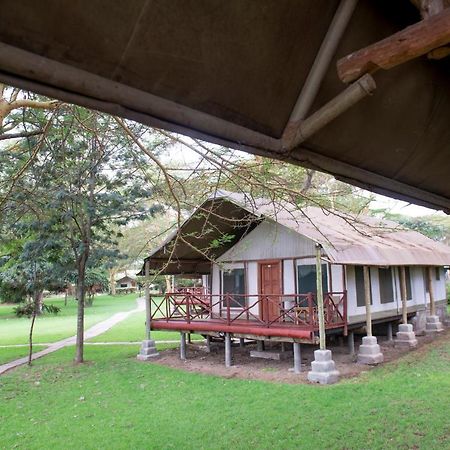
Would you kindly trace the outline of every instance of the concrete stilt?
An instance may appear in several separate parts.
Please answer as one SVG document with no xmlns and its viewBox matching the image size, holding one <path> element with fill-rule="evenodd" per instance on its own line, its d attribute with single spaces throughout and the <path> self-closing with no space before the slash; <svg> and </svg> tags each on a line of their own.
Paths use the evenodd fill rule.
<svg viewBox="0 0 450 450">
<path fill-rule="evenodd" d="M 257 343 L 257 351 L 260 352 L 264 351 L 265 349 L 264 341 L 260 340 L 258 340 Z"/>
<path fill-rule="evenodd" d="M 431 334 L 438 333 L 444 331 L 444 329 L 439 317 L 439 316 L 435 315 L 431 315 L 426 317 L 426 321 L 425 332 L 427 334 Z"/>
<path fill-rule="evenodd" d="M 354 355 L 355 353 L 354 332 L 350 331 L 348 335 L 348 347 L 349 353 L 350 355 Z"/>
<path fill-rule="evenodd" d="M 244 339 L 245 338 L 240 338 L 239 341 L 239 346 L 242 348 L 245 346 Z"/>
<path fill-rule="evenodd" d="M 155 341 L 151 339 L 147 339 L 142 342 L 142 343 L 139 354 L 137 355 L 137 359 L 143 361 L 147 361 L 160 355 L 158 353 L 156 348 Z"/>
<path fill-rule="evenodd" d="M 206 337 L 206 348 L 208 353 L 212 352 L 211 351 L 211 338 L 208 334 Z"/>
<path fill-rule="evenodd" d="M 294 373 L 298 374 L 302 372 L 301 365 L 301 344 L 296 342 L 295 341 L 293 345 L 294 355 Z"/>
<path fill-rule="evenodd" d="M 361 364 L 374 365 L 382 363 L 384 359 L 383 355 L 381 351 L 380 347 L 377 342 L 377 338 L 374 336 L 365 336 L 362 340 L 362 344 L 359 348 L 359 352 L 357 358 L 357 362 Z"/>
<path fill-rule="evenodd" d="M 307 377 L 309 381 L 322 384 L 331 384 L 336 383 L 339 379 L 339 372 L 336 368 L 335 363 L 332 359 L 332 354 L 330 350 L 316 350 L 314 353 L 314 360 L 311 364 L 311 371 L 309 371 Z"/>
<path fill-rule="evenodd" d="M 388 322 L 387 327 L 387 339 L 389 342 L 393 341 L 393 329 L 392 322 Z"/>
<path fill-rule="evenodd" d="M 186 334 L 185 332 L 181 332 L 180 335 L 180 359 L 182 360 L 186 360 Z"/>
<path fill-rule="evenodd" d="M 400 324 L 399 329 L 396 335 L 395 344 L 396 347 L 403 347 L 412 348 L 416 347 L 418 342 L 416 338 L 414 333 L 412 324 Z"/>
<path fill-rule="evenodd" d="M 225 336 L 225 365 L 227 368 L 231 367 L 232 363 L 232 358 L 231 341 L 231 337 L 230 333 L 226 333 Z"/>
</svg>

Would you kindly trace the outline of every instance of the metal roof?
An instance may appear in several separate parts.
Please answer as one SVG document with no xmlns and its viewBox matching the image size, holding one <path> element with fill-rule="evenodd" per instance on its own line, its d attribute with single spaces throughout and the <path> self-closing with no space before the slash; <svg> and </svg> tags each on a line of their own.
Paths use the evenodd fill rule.
<svg viewBox="0 0 450 450">
<path fill-rule="evenodd" d="M 415 265 L 422 266 L 439 266 L 450 265 L 450 247 L 435 241 L 415 231 L 406 229 L 393 222 L 361 215 L 355 216 L 345 213 L 309 206 L 301 209 L 288 204 L 276 203 L 266 199 L 252 199 L 246 195 L 219 191 L 200 206 L 184 223 L 181 227 L 168 238 L 162 246 L 154 250 L 150 256 L 146 258 L 152 270 L 161 270 L 161 273 L 209 273 L 212 260 L 221 256 L 244 236 L 264 220 L 274 221 L 322 245 L 325 255 L 331 262 L 341 264 L 383 266 Z M 211 252 L 211 242 L 224 234 L 233 234 L 233 239 Z M 185 236 L 189 242 L 180 241 L 179 236 Z"/>
<path fill-rule="evenodd" d="M 0 81 L 64 100 L 252 153 L 284 160 L 334 174 L 339 179 L 377 192 L 450 212 L 450 126 L 450 62 L 449 57 L 432 61 L 422 56 L 386 71 L 382 70 L 362 82 L 352 83 L 347 106 L 332 122 L 317 129 L 301 130 L 304 141 L 286 149 L 283 138 L 295 134 L 294 130 L 348 88 L 339 80 L 336 68 L 337 60 L 421 21 L 420 13 L 410 0 L 341 0 L 206 0 L 190 1 L 130 0 L 123 2 L 104 0 L 2 0 L 0 19 Z"/>
</svg>

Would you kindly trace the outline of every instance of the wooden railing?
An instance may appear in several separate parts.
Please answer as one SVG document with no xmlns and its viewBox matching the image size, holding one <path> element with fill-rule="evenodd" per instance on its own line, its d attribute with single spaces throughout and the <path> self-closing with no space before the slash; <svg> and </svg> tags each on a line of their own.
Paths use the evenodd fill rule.
<svg viewBox="0 0 450 450">
<path fill-rule="evenodd" d="M 244 320 L 256 325 L 268 327 L 293 326 L 314 331 L 318 330 L 317 302 L 314 294 L 268 295 L 247 295 L 233 294 L 215 295 L 192 292 L 169 292 L 162 298 L 153 298 L 151 302 L 152 307 L 151 316 L 152 320 L 179 321 L 190 323 L 194 321 L 205 321 L 210 320 L 221 321 L 227 325 L 236 324 Z M 324 311 L 325 325 L 327 329 L 344 327 L 345 333 L 347 328 L 347 299 L 346 292 L 331 292 L 324 295 Z M 267 311 L 277 311 L 270 317 Z"/>
</svg>

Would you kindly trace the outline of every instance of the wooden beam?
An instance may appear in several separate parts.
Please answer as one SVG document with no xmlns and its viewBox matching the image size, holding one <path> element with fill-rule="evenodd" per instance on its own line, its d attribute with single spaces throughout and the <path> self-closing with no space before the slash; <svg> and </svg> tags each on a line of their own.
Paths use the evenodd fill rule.
<svg viewBox="0 0 450 450">
<path fill-rule="evenodd" d="M 431 317 L 436 315 L 435 299 L 434 293 L 433 278 L 433 271 L 436 268 L 432 267 L 427 267 L 427 280 L 429 293 L 430 301 L 430 313 Z"/>
<path fill-rule="evenodd" d="M 365 293 L 364 297 L 365 301 L 366 319 L 366 326 L 367 330 L 366 335 L 368 336 L 372 336 L 372 329 L 371 306 L 371 288 L 370 269 L 368 266 L 364 266 L 363 269 L 364 291 Z"/>
<path fill-rule="evenodd" d="M 441 12 L 410 26 L 403 30 L 385 39 L 353 53 L 338 60 L 337 65 L 338 76 L 342 81 L 347 83 L 355 80 L 367 73 L 372 73 L 381 68 L 386 70 L 428 53 L 437 48 L 442 47 L 450 43 L 450 7 Z"/>
<path fill-rule="evenodd" d="M 401 289 L 402 311 L 402 322 L 403 324 L 407 324 L 407 296 L 406 275 L 406 270 L 405 266 L 401 266 L 400 269 L 400 285 Z"/>
</svg>

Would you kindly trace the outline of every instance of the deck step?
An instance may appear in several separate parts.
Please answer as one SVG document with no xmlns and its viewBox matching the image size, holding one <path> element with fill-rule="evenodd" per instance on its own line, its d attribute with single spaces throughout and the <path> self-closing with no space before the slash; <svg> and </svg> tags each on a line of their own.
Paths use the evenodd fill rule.
<svg viewBox="0 0 450 450">
<path fill-rule="evenodd" d="M 253 350 L 250 352 L 250 356 L 256 358 L 261 358 L 275 360 L 281 360 L 288 359 L 293 357 L 293 352 L 291 351 L 286 351 L 282 352 L 278 351 L 261 351 Z"/>
</svg>

